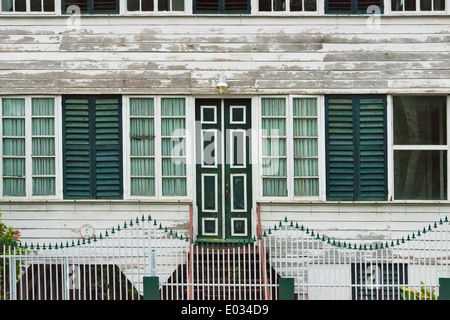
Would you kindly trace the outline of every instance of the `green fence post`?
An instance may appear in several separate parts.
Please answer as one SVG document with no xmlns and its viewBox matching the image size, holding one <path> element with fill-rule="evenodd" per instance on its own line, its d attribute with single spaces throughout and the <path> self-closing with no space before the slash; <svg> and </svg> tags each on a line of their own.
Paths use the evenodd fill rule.
<svg viewBox="0 0 450 320">
<path fill-rule="evenodd" d="M 279 300 L 294 300 L 294 278 L 280 278 L 279 281 Z"/>
<path fill-rule="evenodd" d="M 147 276 L 149 277 L 144 277 L 143 281 L 144 289 L 144 300 L 160 300 L 159 281 L 159 277 L 155 276 Z"/>
<path fill-rule="evenodd" d="M 439 278 L 439 300 L 450 300 L 450 278 Z"/>
</svg>

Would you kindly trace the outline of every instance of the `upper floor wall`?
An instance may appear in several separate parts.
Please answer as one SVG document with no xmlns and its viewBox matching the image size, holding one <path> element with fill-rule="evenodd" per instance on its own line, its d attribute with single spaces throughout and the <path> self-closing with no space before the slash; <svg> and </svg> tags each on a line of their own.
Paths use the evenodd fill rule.
<svg viewBox="0 0 450 320">
<path fill-rule="evenodd" d="M 262 16 L 247 17 L 218 15 L 171 17 L 145 17 L 85 15 L 74 21 L 72 16 L 20 17 L 0 18 L 0 94 L 184 94 L 217 95 L 215 86 L 222 72 L 228 78 L 229 94 L 289 94 L 380 93 L 384 94 L 427 93 L 448 94 L 450 90 L 450 15 L 429 17 L 413 16 L 396 17 L 386 16 L 379 18 L 363 15 L 286 17 L 281 19 Z"/>
</svg>

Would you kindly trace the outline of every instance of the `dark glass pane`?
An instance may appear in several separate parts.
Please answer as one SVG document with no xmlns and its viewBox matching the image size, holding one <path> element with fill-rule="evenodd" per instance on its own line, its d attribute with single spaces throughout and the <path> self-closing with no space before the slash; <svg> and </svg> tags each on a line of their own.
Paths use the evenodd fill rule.
<svg viewBox="0 0 450 320">
<path fill-rule="evenodd" d="M 249 9 L 248 6 L 248 0 L 224 0 L 225 2 L 225 10 L 228 11 L 246 11 Z"/>
<path fill-rule="evenodd" d="M 12 0 L 2 0 L 2 11 L 5 12 L 9 12 L 13 11 L 13 5 Z"/>
<path fill-rule="evenodd" d="M 184 0 L 172 0 L 172 11 L 184 11 Z"/>
<path fill-rule="evenodd" d="M 327 3 L 327 10 L 332 11 L 351 11 L 352 7 L 351 4 L 351 0 L 328 0 Z"/>
<path fill-rule="evenodd" d="M 416 1 L 414 0 L 392 0 L 391 3 L 391 10 L 394 11 L 415 11 L 416 9 Z"/>
<path fill-rule="evenodd" d="M 317 11 L 317 7 L 316 0 L 304 0 L 304 11 Z"/>
<path fill-rule="evenodd" d="M 301 11 L 303 10 L 302 5 L 302 0 L 291 0 L 290 3 L 290 11 Z"/>
<path fill-rule="evenodd" d="M 437 11 L 445 10 L 445 0 L 434 0 L 434 10 Z"/>
<path fill-rule="evenodd" d="M 54 0 L 44 0 L 44 11 L 47 12 L 51 12 L 55 11 L 55 5 Z"/>
<path fill-rule="evenodd" d="M 420 0 L 420 10 L 423 11 L 431 11 L 432 9 L 432 0 Z"/>
<path fill-rule="evenodd" d="M 141 10 L 144 11 L 154 11 L 154 4 L 153 0 L 142 0 L 142 5 Z"/>
<path fill-rule="evenodd" d="M 158 0 L 158 11 L 169 11 L 170 9 L 170 0 Z"/>
<path fill-rule="evenodd" d="M 115 11 L 116 9 L 116 0 L 94 0 L 94 11 Z"/>
<path fill-rule="evenodd" d="M 416 9 L 416 0 L 404 0 L 405 2 L 405 10 L 408 11 L 415 11 Z"/>
<path fill-rule="evenodd" d="M 30 11 L 35 12 L 41 12 L 42 10 L 41 4 L 41 0 L 30 0 Z"/>
<path fill-rule="evenodd" d="M 67 11 L 68 8 L 73 5 L 77 6 L 80 8 L 81 12 L 86 12 L 87 10 L 87 0 L 65 0 L 65 12 L 62 13 L 73 13 Z"/>
<path fill-rule="evenodd" d="M 195 2 L 195 10 L 198 11 L 218 11 L 219 9 L 219 0 L 211 0 L 213 1 L 207 0 L 194 0 Z"/>
<path fill-rule="evenodd" d="M 271 11 L 271 1 L 273 0 L 259 0 L 259 11 Z"/>
<path fill-rule="evenodd" d="M 447 199 L 447 152 L 440 150 L 398 150 L 394 152 L 394 185 L 395 199 L 400 200 L 410 199 L 419 200 L 442 200 Z"/>
<path fill-rule="evenodd" d="M 26 10 L 26 0 L 15 0 L 15 11 L 18 12 L 25 12 Z"/>
<path fill-rule="evenodd" d="M 285 0 L 273 0 L 273 11 L 286 11 L 286 4 Z"/>
<path fill-rule="evenodd" d="M 394 144 L 401 145 L 443 145 L 447 144 L 446 111 L 446 96 L 396 96 L 393 100 L 394 128 Z"/>
<path fill-rule="evenodd" d="M 137 11 L 141 10 L 139 8 L 139 1 L 141 0 L 128 0 L 127 3 L 127 10 L 130 11 Z"/>
</svg>

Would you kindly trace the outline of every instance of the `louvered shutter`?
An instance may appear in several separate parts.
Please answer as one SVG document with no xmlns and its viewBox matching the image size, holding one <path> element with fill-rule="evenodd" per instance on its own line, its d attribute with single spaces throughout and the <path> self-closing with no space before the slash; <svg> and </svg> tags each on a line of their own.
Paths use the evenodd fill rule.
<svg viewBox="0 0 450 320">
<path fill-rule="evenodd" d="M 122 197 L 122 170 L 121 157 L 122 153 L 121 146 L 121 106 L 119 97 L 98 98 L 94 97 L 81 98 L 77 97 L 66 97 L 63 104 L 64 132 L 63 142 L 64 154 L 64 197 L 68 199 L 113 199 Z"/>
<path fill-rule="evenodd" d="M 327 199 L 339 201 L 381 201 L 386 200 L 387 195 L 386 130 L 386 101 L 384 96 L 326 96 L 326 149 L 327 181 Z"/>
<path fill-rule="evenodd" d="M 82 199 L 91 197 L 91 190 L 92 186 L 90 173 L 91 163 L 90 140 L 89 103 L 89 99 L 66 99 L 64 105 L 64 145 L 64 192 L 65 198 L 69 198 Z"/>
<path fill-rule="evenodd" d="M 120 198 L 122 195 L 121 144 L 121 110 L 118 97 L 109 99 L 96 99 L 95 102 L 95 191 L 95 197 L 101 199 Z"/>
<path fill-rule="evenodd" d="M 359 99 L 359 160 L 360 182 L 360 191 L 359 200 L 375 201 L 386 200 L 387 196 L 387 156 L 386 121 L 386 101 L 384 97 L 370 97 Z"/>
</svg>

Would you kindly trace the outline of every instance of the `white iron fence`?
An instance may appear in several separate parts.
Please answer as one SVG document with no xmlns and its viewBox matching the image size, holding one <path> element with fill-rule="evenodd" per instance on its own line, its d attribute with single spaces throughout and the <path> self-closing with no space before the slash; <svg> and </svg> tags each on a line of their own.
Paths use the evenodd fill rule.
<svg viewBox="0 0 450 320">
<path fill-rule="evenodd" d="M 369 300 L 426 299 L 426 300 L 437 299 L 439 295 L 439 278 L 450 278 L 449 252 L 449 223 L 447 219 L 434 223 L 414 233 L 394 241 L 365 243 L 365 244 L 350 243 L 328 238 L 298 224 L 286 220 L 273 228 L 264 237 L 264 245 L 268 250 L 270 266 L 280 277 L 294 278 L 296 299 Z"/>
<path fill-rule="evenodd" d="M 174 300 L 252 300 L 279 299 L 279 278 L 294 278 L 296 299 L 370 299 L 383 300 L 413 298 L 416 292 L 425 292 L 419 299 L 436 299 L 439 294 L 439 278 L 450 278 L 449 261 L 449 221 L 445 219 L 398 240 L 386 242 L 348 243 L 329 238 L 294 222 L 282 221 L 269 230 L 258 230 L 258 239 L 250 240 L 246 243 L 221 244 L 194 243 L 191 239 L 163 227 L 150 218 L 143 217 L 109 230 L 96 238 L 70 243 L 41 246 L 0 247 L 0 300 L 65 300 L 143 299 L 143 276 L 159 276 L 161 299 Z"/>
</svg>

